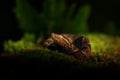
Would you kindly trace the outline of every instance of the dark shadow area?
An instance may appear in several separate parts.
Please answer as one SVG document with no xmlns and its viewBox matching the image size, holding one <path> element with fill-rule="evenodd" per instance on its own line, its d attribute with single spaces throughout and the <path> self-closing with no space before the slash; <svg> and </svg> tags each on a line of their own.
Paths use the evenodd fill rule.
<svg viewBox="0 0 120 80">
<path fill-rule="evenodd" d="M 49 79 L 47 78 L 52 79 L 59 79 L 57 80 L 66 79 L 91 79 L 95 80 L 98 79 L 96 80 L 107 79 L 119 79 L 120 66 L 115 65 L 111 67 L 94 68 L 85 68 L 87 67 L 79 69 L 75 68 L 77 69 L 72 69 L 70 65 L 64 64 L 64 65 L 60 63 L 52 63 L 52 64 L 40 62 L 38 64 L 37 60 L 33 59 L 27 59 L 23 58 L 25 59 L 19 58 L 7 58 L 3 57 L 5 58 L 0 58 L 1 63 L 0 61 L 1 67 L 0 72 L 2 72 L 1 77 L 2 78 L 7 79 L 5 78 L 12 79 L 24 79 L 22 78 L 29 79 Z"/>
</svg>

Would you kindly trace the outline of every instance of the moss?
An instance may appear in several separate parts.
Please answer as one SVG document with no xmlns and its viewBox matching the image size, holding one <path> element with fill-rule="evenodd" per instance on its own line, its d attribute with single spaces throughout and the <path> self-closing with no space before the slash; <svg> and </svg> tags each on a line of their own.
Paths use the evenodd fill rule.
<svg viewBox="0 0 120 80">
<path fill-rule="evenodd" d="M 57 51 L 50 50 L 41 46 L 41 45 L 36 44 L 34 41 L 29 41 L 29 38 L 26 42 L 26 40 L 22 38 L 22 39 L 18 41 L 14 41 L 10 40 L 5 42 L 4 45 L 5 52 L 1 55 L 4 56 L 13 56 L 17 58 L 20 57 L 20 58 L 24 58 L 29 61 L 29 60 L 35 63 L 42 63 L 54 66 L 56 66 L 56 65 L 62 68 L 65 67 L 74 70 L 80 70 L 84 68 L 85 69 L 96 69 L 105 67 L 118 66 L 120 65 L 120 55 L 119 57 L 120 51 L 120 47 L 119 42 L 120 44 L 120 38 L 118 37 L 111 37 L 106 35 L 100 34 L 90 34 L 86 35 L 90 40 L 92 47 L 92 52 L 88 60 L 80 60 L 71 55 L 68 55 L 64 53 L 61 53 Z"/>
<path fill-rule="evenodd" d="M 115 37 L 104 34 L 94 33 L 89 34 L 85 35 L 89 38 L 92 48 L 92 52 L 97 52 L 101 54 L 101 52 L 111 52 L 118 48 L 120 48 L 120 37 L 116 36 Z"/>
</svg>

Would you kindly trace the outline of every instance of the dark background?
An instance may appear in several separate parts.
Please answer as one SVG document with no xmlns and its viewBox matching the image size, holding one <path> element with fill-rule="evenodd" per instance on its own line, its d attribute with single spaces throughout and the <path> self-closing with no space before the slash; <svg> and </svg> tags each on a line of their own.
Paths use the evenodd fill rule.
<svg viewBox="0 0 120 80">
<path fill-rule="evenodd" d="M 119 27 L 120 25 L 120 14 L 119 9 L 120 11 L 120 5 L 119 0 L 67 0 L 68 5 L 69 4 L 75 2 L 78 4 L 79 4 L 78 7 L 88 3 L 91 4 L 92 7 L 90 16 L 88 22 L 89 26 L 90 26 L 89 28 L 91 32 L 99 32 L 104 33 L 107 31 L 103 28 L 105 28 L 105 24 L 109 21 L 114 21 L 117 26 L 116 27 L 116 34 L 119 35 L 120 35 Z M 12 39 L 13 40 L 17 40 L 19 39 L 23 36 L 23 32 L 20 28 L 19 30 L 18 24 L 19 25 L 16 18 L 14 12 L 13 14 L 13 9 L 15 5 L 15 0 L 0 0 L 1 9 L 0 10 L 0 15 L 1 13 L 0 17 L 1 21 L 0 26 L 0 52 L 4 51 L 3 50 L 2 43 L 3 45 L 4 40 Z M 42 10 L 42 7 L 40 6 L 44 0 L 27 0 L 35 7 L 40 11 Z"/>
</svg>

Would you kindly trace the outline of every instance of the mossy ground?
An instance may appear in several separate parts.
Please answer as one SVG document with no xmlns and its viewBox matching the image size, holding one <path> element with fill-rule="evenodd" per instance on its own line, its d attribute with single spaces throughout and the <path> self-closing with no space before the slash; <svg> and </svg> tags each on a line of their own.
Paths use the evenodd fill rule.
<svg viewBox="0 0 120 80">
<path fill-rule="evenodd" d="M 23 38 L 22 39 L 18 41 L 14 41 L 10 40 L 5 42 L 4 45 L 4 51 L 2 55 L 2 56 L 7 57 L 15 57 L 20 59 L 23 63 L 29 61 L 27 62 L 31 62 L 31 61 L 38 64 L 43 63 L 50 65 L 59 65 L 59 69 L 61 66 L 61 68 L 66 66 L 70 69 L 74 70 L 78 70 L 84 68 L 94 69 L 103 67 L 107 67 L 120 66 L 120 37 L 116 37 L 110 36 L 103 34 L 88 34 L 84 36 L 87 36 L 89 38 L 92 48 L 92 52 L 90 56 L 89 60 L 80 60 L 75 58 L 71 55 L 68 55 L 64 53 L 61 53 L 57 51 L 53 51 L 46 48 L 44 48 L 40 45 L 36 44 L 32 36 L 28 38 L 27 39 Z"/>
</svg>

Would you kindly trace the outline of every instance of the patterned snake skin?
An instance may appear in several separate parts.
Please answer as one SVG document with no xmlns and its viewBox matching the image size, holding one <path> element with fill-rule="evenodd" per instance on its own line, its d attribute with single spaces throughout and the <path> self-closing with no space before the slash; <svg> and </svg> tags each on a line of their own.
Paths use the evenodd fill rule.
<svg viewBox="0 0 120 80">
<path fill-rule="evenodd" d="M 91 48 L 90 41 L 84 36 L 77 35 L 67 34 L 60 34 L 52 33 L 50 37 L 43 43 L 44 46 L 50 49 L 55 50 L 59 50 L 57 51 L 65 53 L 71 55 L 72 55 L 77 58 L 82 58 L 89 57 L 89 56 L 91 52 Z"/>
</svg>

